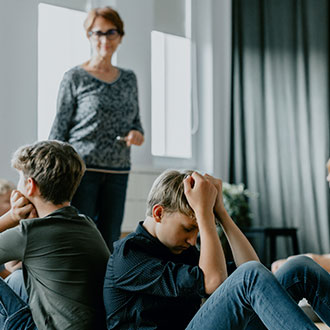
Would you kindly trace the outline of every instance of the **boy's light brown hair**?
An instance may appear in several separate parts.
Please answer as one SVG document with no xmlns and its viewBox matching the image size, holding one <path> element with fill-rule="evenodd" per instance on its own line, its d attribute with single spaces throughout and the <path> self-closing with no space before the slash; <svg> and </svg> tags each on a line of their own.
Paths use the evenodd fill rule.
<svg viewBox="0 0 330 330">
<path fill-rule="evenodd" d="M 184 188 L 183 181 L 187 176 L 192 174 L 194 172 L 190 170 L 179 171 L 175 170 L 166 170 L 157 178 L 153 184 L 148 196 L 147 205 L 146 216 L 152 216 L 152 211 L 153 207 L 157 204 L 163 206 L 165 212 L 173 213 L 174 212 L 179 212 L 187 216 L 194 218 L 195 216 L 193 209 L 190 206 L 188 202 L 184 193 Z"/>
<path fill-rule="evenodd" d="M 80 182 L 85 170 L 85 165 L 82 159 L 70 144 L 58 141 L 41 141 L 33 144 L 20 147 L 14 154 L 12 161 L 12 166 L 23 173 L 25 179 L 32 178 L 36 183 L 40 191 L 41 196 L 46 200 L 56 205 L 62 204 L 71 200 Z"/>
</svg>

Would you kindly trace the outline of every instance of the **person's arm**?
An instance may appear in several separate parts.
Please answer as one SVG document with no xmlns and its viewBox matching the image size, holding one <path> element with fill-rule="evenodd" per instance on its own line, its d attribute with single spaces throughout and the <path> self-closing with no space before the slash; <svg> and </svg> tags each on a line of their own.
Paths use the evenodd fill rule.
<svg viewBox="0 0 330 330">
<path fill-rule="evenodd" d="M 6 213 L 0 217 L 0 264 L 3 264 L 9 261 L 15 260 L 19 261 L 23 260 L 24 253 L 26 245 L 26 236 L 24 232 L 19 225 L 20 220 L 29 218 L 33 218 L 37 217 L 37 213 L 33 204 L 22 194 L 17 190 L 14 190 L 11 195 L 11 209 Z"/>
<path fill-rule="evenodd" d="M 18 225 L 20 220 L 28 218 L 33 218 L 37 217 L 37 213 L 33 204 L 23 195 L 17 190 L 13 190 L 11 196 L 11 209 L 6 213 L 0 217 L 0 233 L 10 228 L 14 227 Z"/>
<path fill-rule="evenodd" d="M 56 114 L 49 136 L 48 140 L 58 140 L 62 141 L 67 142 L 69 138 L 69 133 L 72 122 L 72 117 L 75 111 L 76 107 L 76 100 L 74 90 L 73 78 L 71 73 L 65 73 L 63 78 L 61 82 L 57 98 L 57 110 Z"/>
<path fill-rule="evenodd" d="M 137 80 L 136 76 L 133 71 L 132 74 L 132 80 L 133 90 L 132 92 L 133 104 L 135 115 L 131 125 L 130 130 L 126 136 L 125 139 L 127 146 L 135 145 L 139 146 L 143 144 L 144 140 L 144 132 L 140 118 L 139 109 L 138 91 Z"/>
<path fill-rule="evenodd" d="M 18 260 L 12 260 L 14 261 L 9 261 L 4 265 L 6 270 L 10 272 L 11 273 L 18 269 L 21 269 L 22 267 L 22 262 Z"/>
<path fill-rule="evenodd" d="M 4 264 L 12 260 L 23 261 L 25 253 L 27 239 L 26 234 L 22 229 L 20 225 L 13 228 L 10 228 L 1 233 L 0 234 L 0 264 Z"/>
<path fill-rule="evenodd" d="M 330 273 L 330 254 L 326 254 L 320 255 L 318 254 L 309 253 L 305 254 L 300 254 L 306 256 L 312 259 L 328 272 Z M 289 260 L 297 256 L 298 255 L 293 255 L 295 256 L 291 256 L 285 259 L 279 259 L 272 263 L 271 268 L 272 272 L 274 273 L 284 264 Z"/>
<path fill-rule="evenodd" d="M 21 219 L 32 218 L 37 217 L 37 213 L 33 205 L 17 190 L 13 190 L 11 196 L 11 209 L 6 213 L 0 217 L 0 233 L 4 232 L 11 228 L 16 227 Z M 8 261 L 13 258 L 8 258 L 8 256 L 0 254 L 0 258 L 9 262 L 4 265 L 4 269 L 1 276 L 5 277 L 17 269 L 22 268 L 22 262 L 19 260 Z M 21 256 L 21 250 L 16 251 L 16 247 L 12 248 L 8 248 L 8 241 L 11 245 L 14 241 L 14 239 L 1 237 L 0 252 L 2 248 L 2 244 L 7 247 L 5 250 L 11 253 L 19 253 L 16 255 L 11 255 L 17 258 Z"/>
<path fill-rule="evenodd" d="M 184 190 L 189 204 L 194 211 L 199 228 L 200 238 L 200 253 L 199 266 L 202 270 L 204 274 L 204 280 L 205 292 L 208 294 L 212 294 L 227 277 L 227 271 L 225 257 L 216 228 L 213 211 L 215 200 L 217 195 L 217 191 L 212 183 L 198 173 L 194 172 L 191 176 L 187 177 L 184 181 Z"/>
<path fill-rule="evenodd" d="M 233 256 L 236 266 L 238 266 L 248 261 L 254 260 L 259 262 L 259 259 L 254 249 L 251 244 L 235 223 L 231 218 L 227 212 L 224 206 L 222 192 L 222 182 L 220 179 L 216 179 L 210 176 L 206 175 L 206 176 L 215 186 L 218 192 L 214 210 L 217 219 L 219 220 L 222 227 L 229 243 Z"/>
</svg>

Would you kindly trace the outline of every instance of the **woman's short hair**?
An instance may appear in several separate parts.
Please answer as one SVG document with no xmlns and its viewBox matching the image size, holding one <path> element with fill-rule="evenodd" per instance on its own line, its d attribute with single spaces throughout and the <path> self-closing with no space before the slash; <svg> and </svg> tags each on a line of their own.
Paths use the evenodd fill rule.
<svg viewBox="0 0 330 330">
<path fill-rule="evenodd" d="M 117 11 L 112 8 L 108 6 L 107 7 L 99 8 L 95 8 L 89 11 L 88 15 L 84 22 L 84 27 L 88 37 L 88 34 L 91 30 L 96 18 L 101 17 L 115 25 L 116 29 L 117 29 L 120 36 L 124 36 L 125 32 L 124 31 L 124 24 L 120 16 Z"/>
<path fill-rule="evenodd" d="M 156 179 L 152 186 L 148 196 L 147 205 L 146 216 L 152 216 L 152 211 L 153 207 L 157 204 L 161 205 L 164 208 L 165 212 L 173 213 L 174 212 L 179 212 L 187 216 L 191 217 L 195 217 L 194 211 L 189 204 L 184 193 L 184 188 L 183 181 L 187 176 L 192 174 L 194 172 L 191 170 L 185 170 L 181 171 L 175 170 L 166 170 Z"/>
<path fill-rule="evenodd" d="M 53 140 L 37 142 L 33 144 L 20 147 L 14 154 L 12 160 L 12 166 L 23 173 L 25 179 L 32 178 L 36 183 L 44 200 L 49 201 L 57 206 L 71 200 L 80 182 L 85 170 L 85 165 L 82 159 L 70 144 L 63 142 Z"/>
</svg>

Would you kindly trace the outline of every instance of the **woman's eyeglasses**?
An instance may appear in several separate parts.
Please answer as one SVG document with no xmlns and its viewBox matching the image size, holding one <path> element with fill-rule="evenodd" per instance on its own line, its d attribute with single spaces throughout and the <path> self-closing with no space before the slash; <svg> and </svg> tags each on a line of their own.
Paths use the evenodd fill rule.
<svg viewBox="0 0 330 330">
<path fill-rule="evenodd" d="M 99 39 L 103 36 L 105 36 L 108 40 L 112 40 L 116 39 L 119 35 L 119 33 L 117 29 L 109 29 L 109 30 L 105 32 L 99 31 L 90 31 L 89 30 L 88 35 L 92 37 L 92 36 L 97 39 Z"/>
</svg>

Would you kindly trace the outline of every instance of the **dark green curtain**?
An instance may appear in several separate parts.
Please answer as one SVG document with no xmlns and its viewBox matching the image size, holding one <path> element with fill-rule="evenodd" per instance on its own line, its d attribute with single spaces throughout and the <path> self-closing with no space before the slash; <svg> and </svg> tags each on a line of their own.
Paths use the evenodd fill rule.
<svg viewBox="0 0 330 330">
<path fill-rule="evenodd" d="M 326 178 L 326 162 L 330 155 L 329 132 L 329 23 L 328 18 L 329 0 L 233 0 L 233 45 L 232 80 L 230 181 L 236 183 L 243 182 L 249 190 L 259 193 L 259 197 L 251 202 L 255 226 L 298 227 L 298 234 L 301 252 L 330 253 L 330 197 L 330 193 Z M 280 253 L 283 257 L 293 252 L 284 243 Z"/>
</svg>

